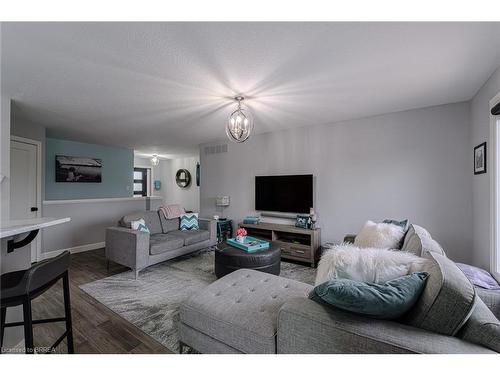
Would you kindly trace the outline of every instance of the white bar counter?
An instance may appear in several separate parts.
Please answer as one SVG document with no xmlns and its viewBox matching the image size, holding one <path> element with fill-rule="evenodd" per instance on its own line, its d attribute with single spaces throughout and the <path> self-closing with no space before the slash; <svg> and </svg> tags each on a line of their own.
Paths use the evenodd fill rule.
<svg viewBox="0 0 500 375">
<path fill-rule="evenodd" d="M 71 220 L 69 217 L 63 218 L 51 218 L 43 217 L 41 218 L 27 219 L 13 220 L 3 221 L 0 225 L 0 238 L 4 238 L 11 237 L 21 234 L 48 227 L 68 222 Z"/>
</svg>

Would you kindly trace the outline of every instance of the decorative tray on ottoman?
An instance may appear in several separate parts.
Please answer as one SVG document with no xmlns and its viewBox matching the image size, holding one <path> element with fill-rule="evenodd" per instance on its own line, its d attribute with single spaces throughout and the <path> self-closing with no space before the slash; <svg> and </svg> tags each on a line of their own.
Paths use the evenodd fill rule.
<svg viewBox="0 0 500 375">
<path fill-rule="evenodd" d="M 258 239 L 250 236 L 246 236 L 243 243 L 239 242 L 234 238 L 230 238 L 226 240 L 227 244 L 232 245 L 230 246 L 236 247 L 243 250 L 247 252 L 253 252 L 261 250 L 268 249 L 269 247 L 269 242 L 264 240 Z"/>
</svg>

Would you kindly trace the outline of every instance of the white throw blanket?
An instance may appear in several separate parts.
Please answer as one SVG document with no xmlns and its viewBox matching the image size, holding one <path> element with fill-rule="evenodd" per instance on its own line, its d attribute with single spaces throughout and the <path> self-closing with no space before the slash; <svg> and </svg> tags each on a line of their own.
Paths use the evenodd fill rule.
<svg viewBox="0 0 500 375">
<path fill-rule="evenodd" d="M 342 278 L 365 282 L 384 283 L 395 278 L 400 277 L 415 272 L 422 271 L 424 266 L 428 261 L 424 258 L 403 251 L 375 248 L 361 248 L 348 244 L 334 245 L 324 252 L 318 266 L 315 285 L 321 284 L 334 278 Z"/>
</svg>

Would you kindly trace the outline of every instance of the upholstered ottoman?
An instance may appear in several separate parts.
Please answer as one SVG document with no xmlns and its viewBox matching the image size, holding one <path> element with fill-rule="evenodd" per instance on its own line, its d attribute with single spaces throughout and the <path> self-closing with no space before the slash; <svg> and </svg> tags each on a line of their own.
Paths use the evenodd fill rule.
<svg viewBox="0 0 500 375">
<path fill-rule="evenodd" d="M 238 269 L 252 269 L 276 275 L 280 275 L 281 248 L 271 241 L 269 249 L 262 250 L 254 252 L 248 252 L 234 247 L 224 242 L 218 244 L 215 253 L 215 273 L 218 279 Z"/>
<path fill-rule="evenodd" d="M 285 302 L 291 298 L 307 296 L 312 287 L 307 284 L 257 271 L 248 269 L 242 269 L 231 273 L 216 281 L 192 296 L 181 305 L 179 329 L 181 353 L 184 344 L 202 353 L 276 353 L 276 339 L 278 311 Z"/>
</svg>

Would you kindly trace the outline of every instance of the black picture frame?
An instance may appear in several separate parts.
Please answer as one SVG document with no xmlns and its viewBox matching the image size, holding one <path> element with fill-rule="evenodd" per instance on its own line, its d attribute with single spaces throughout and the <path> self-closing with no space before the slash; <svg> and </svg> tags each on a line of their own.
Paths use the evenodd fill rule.
<svg viewBox="0 0 500 375">
<path fill-rule="evenodd" d="M 487 173 L 487 142 L 483 142 L 474 148 L 474 153 L 473 157 L 474 161 L 474 175 L 484 174 Z"/>
<path fill-rule="evenodd" d="M 190 172 L 186 169 L 179 169 L 176 174 L 176 181 L 177 185 L 181 188 L 187 188 L 190 186 L 191 182 L 191 176 Z"/>
<path fill-rule="evenodd" d="M 55 155 L 55 178 L 56 182 L 73 183 L 102 183 L 102 159 L 88 157 L 61 155 Z"/>
</svg>

